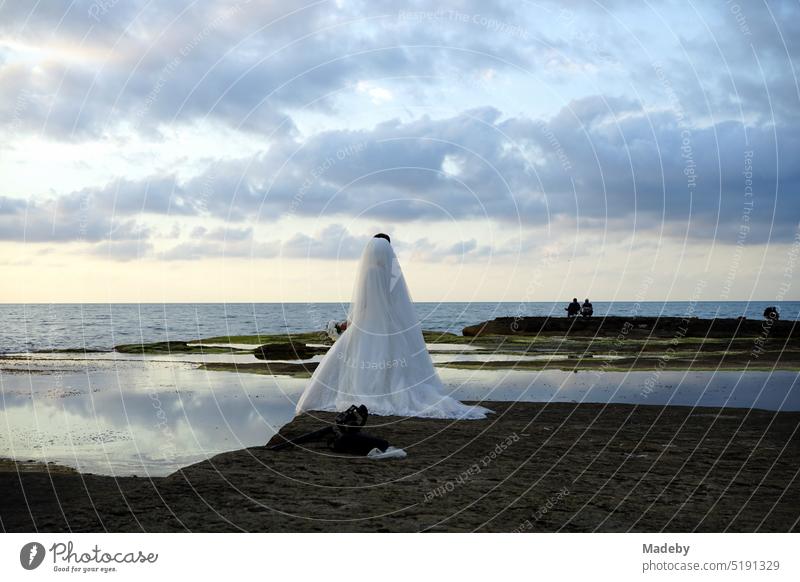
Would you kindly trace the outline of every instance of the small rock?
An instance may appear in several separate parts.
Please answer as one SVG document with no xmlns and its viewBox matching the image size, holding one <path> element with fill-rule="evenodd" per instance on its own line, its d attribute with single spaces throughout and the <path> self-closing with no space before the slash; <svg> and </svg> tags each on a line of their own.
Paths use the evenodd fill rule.
<svg viewBox="0 0 800 582">
<path fill-rule="evenodd" d="M 310 347 L 302 343 L 285 342 L 283 343 L 275 343 L 263 345 L 253 350 L 255 357 L 262 360 L 287 360 L 308 359 L 321 352 L 318 348 Z"/>
</svg>

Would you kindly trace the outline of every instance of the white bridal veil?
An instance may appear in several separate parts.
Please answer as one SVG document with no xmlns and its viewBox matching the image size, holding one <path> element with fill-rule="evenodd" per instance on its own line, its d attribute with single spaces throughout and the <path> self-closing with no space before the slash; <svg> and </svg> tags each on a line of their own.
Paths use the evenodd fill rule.
<svg viewBox="0 0 800 582">
<path fill-rule="evenodd" d="M 372 414 L 448 418 L 484 418 L 489 409 L 466 405 L 447 395 L 426 348 L 417 316 L 404 278 L 391 244 L 383 238 L 372 238 L 363 252 L 355 282 L 347 329 L 324 357 L 297 404 L 296 413 L 312 410 L 341 411 L 353 404 L 365 404 Z"/>
</svg>

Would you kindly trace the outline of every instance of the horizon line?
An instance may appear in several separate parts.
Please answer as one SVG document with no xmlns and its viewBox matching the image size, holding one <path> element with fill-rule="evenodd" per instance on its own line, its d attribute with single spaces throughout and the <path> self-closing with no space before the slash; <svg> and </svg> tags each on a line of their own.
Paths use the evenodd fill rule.
<svg viewBox="0 0 800 582">
<path fill-rule="evenodd" d="M 336 301 L 83 301 L 48 302 L 44 301 L 23 302 L 13 301 L 0 301 L 0 306 L 5 305 L 186 305 L 190 304 L 201 305 L 252 305 L 265 304 L 278 305 L 283 304 L 294 305 L 351 303 L 348 299 Z M 555 300 L 527 300 L 477 301 L 473 300 L 459 301 L 427 301 L 423 300 L 413 301 L 413 303 L 466 304 L 525 304 L 570 302 L 570 299 L 557 299 Z M 711 303 L 723 304 L 730 303 L 787 303 L 800 302 L 800 299 L 741 299 L 737 300 L 711 300 L 693 301 L 698 304 Z M 693 302 L 689 299 L 639 300 L 631 299 L 592 299 L 592 303 L 638 303 L 642 304 L 661 303 Z"/>
</svg>

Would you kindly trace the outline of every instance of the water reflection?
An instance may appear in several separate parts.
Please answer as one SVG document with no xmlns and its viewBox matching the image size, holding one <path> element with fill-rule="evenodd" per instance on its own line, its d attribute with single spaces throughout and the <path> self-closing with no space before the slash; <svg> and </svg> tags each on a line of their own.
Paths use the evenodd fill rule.
<svg viewBox="0 0 800 582">
<path fill-rule="evenodd" d="M 800 411 L 799 373 L 794 371 L 757 372 L 749 371 L 663 371 L 655 375 L 652 371 L 614 372 L 548 370 L 532 372 L 445 369 L 440 371 L 455 395 L 464 400 L 491 400 L 502 401 L 553 402 L 620 403 L 626 404 L 753 408 L 768 410 Z"/>
<path fill-rule="evenodd" d="M 171 357 L 143 358 L 139 356 L 66 357 L 62 356 L 40 357 L 34 360 L 0 360 L 0 457 L 52 461 L 76 467 L 81 471 L 115 475 L 166 475 L 180 467 L 224 451 L 262 444 L 293 416 L 294 406 L 307 381 L 301 379 L 197 370 L 197 364 Z M 662 372 L 655 378 L 652 372 L 596 372 L 471 370 L 438 369 L 449 391 L 461 400 L 511 401 L 600 402 L 702 406 L 754 407 L 773 410 L 800 410 L 800 392 L 797 388 L 798 373 L 790 371 L 766 372 Z M 454 359 L 449 353 L 441 359 Z M 471 354 L 477 360 L 484 355 Z"/>
<path fill-rule="evenodd" d="M 208 373 L 182 365 L 169 366 L 141 362 L 136 366 L 91 369 L 89 373 L 63 372 L 47 374 L 3 374 L 0 421 L 0 456 L 51 461 L 73 466 L 85 472 L 122 475 L 165 475 L 178 468 L 221 452 L 265 443 L 277 429 L 291 419 L 296 401 L 304 385 L 302 380 L 220 372 Z"/>
</svg>

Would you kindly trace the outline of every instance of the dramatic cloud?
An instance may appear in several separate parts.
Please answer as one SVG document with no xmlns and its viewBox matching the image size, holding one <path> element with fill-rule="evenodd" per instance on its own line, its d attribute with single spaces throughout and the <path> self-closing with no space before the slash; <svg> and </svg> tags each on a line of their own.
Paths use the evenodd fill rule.
<svg viewBox="0 0 800 582">
<path fill-rule="evenodd" d="M 99 189 L 85 190 L 60 199 L 59 205 L 69 211 L 58 220 L 61 227 L 82 205 L 87 215 L 128 217 L 146 214 L 209 216 L 225 220 L 269 223 L 290 215 L 338 219 L 349 215 L 400 222 L 482 218 L 536 225 L 566 216 L 589 220 L 588 224 L 602 227 L 626 217 L 652 223 L 683 226 L 691 236 L 733 238 L 746 208 L 748 224 L 759 227 L 758 240 L 789 237 L 800 213 L 797 196 L 800 174 L 793 163 L 800 155 L 800 134 L 797 127 L 744 126 L 733 120 L 702 128 L 681 127 L 671 110 L 648 111 L 639 103 L 617 98 L 594 96 L 572 102 L 550 119 L 503 118 L 498 110 L 486 108 L 439 120 L 425 118 L 407 123 L 387 121 L 368 131 L 326 131 L 302 141 L 290 138 L 274 143 L 271 149 L 246 160 L 213 163 L 208 171 L 182 183 L 173 176 L 156 176 L 137 182 L 121 180 Z M 14 201 L 0 207 L 14 222 L 54 220 L 51 206 L 28 208 Z"/>
<path fill-rule="evenodd" d="M 0 197 L 0 241 L 11 241 L 44 243 L 81 241 L 86 242 L 94 242 L 106 240 L 124 241 L 145 239 L 149 230 L 130 218 L 115 219 L 112 213 L 98 212 L 89 207 L 87 199 L 77 195 L 55 200 L 36 202 L 27 202 Z"/>
<path fill-rule="evenodd" d="M 435 76 L 437 61 L 472 61 L 439 45 L 442 23 L 413 10 L 399 12 L 393 3 L 357 2 L 257 2 L 234 0 L 227 2 L 172 2 L 168 3 L 76 1 L 70 7 L 40 7 L 13 0 L 0 6 L 0 50 L 9 57 L 0 69 L 2 115 L 16 131 L 40 132 L 57 139 L 81 140 L 113 131 L 124 125 L 143 132 L 157 130 L 159 125 L 214 118 L 234 126 L 263 134 L 291 132 L 295 128 L 287 111 L 300 108 L 332 111 L 334 94 L 348 87 L 365 90 L 371 77 L 409 75 L 423 83 Z M 477 55 L 496 53 L 498 47 L 485 36 L 469 35 L 469 26 L 464 26 L 454 44 Z M 502 6 L 490 7 L 461 3 L 462 8 L 493 22 L 506 13 Z M 388 90 L 373 86 L 366 93 L 385 100 Z M 511 39 L 503 43 L 508 51 L 515 51 Z"/>
<path fill-rule="evenodd" d="M 0 5 L 0 127 L 8 137 L 0 146 L 8 178 L 0 187 L 0 241 L 43 244 L 79 242 L 80 251 L 120 260 L 148 257 L 166 261 L 236 258 L 354 259 L 367 239 L 362 222 L 393 224 L 406 233 L 406 250 L 425 261 L 481 261 L 531 249 L 527 242 L 566 224 L 593 240 L 665 237 L 694 244 L 759 245 L 793 241 L 800 216 L 800 89 L 795 62 L 800 52 L 800 7 L 788 1 L 760 5 L 668 3 L 653 6 L 613 2 L 581 4 L 456 1 L 437 4 L 377 2 L 101 2 L 82 0 L 67 5 L 13 1 Z M 485 223 L 518 237 L 515 245 L 470 233 L 452 240 L 429 227 Z M 165 221 L 185 223 L 174 237 L 164 235 Z M 299 224 L 299 231 L 271 235 L 285 224 Z"/>
</svg>

